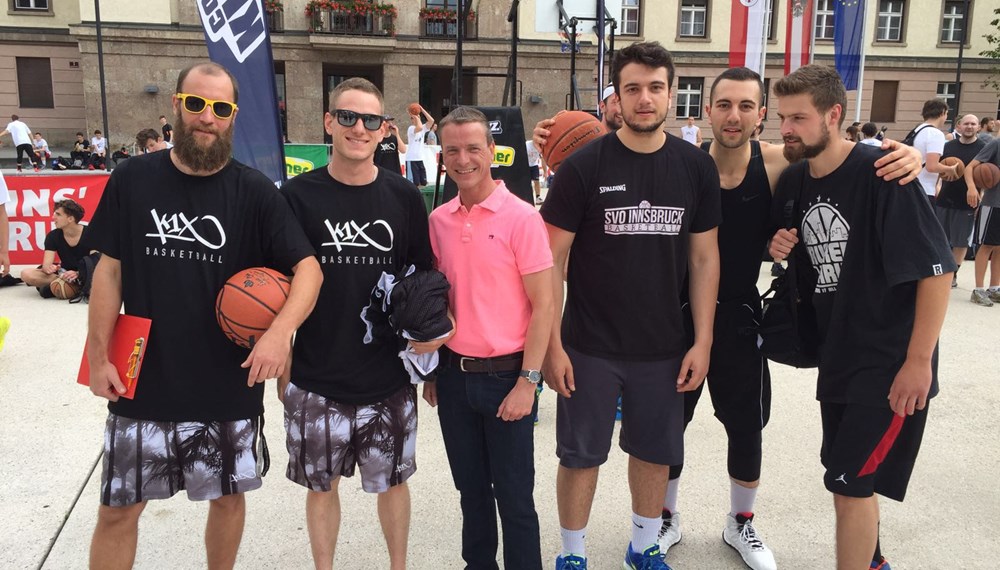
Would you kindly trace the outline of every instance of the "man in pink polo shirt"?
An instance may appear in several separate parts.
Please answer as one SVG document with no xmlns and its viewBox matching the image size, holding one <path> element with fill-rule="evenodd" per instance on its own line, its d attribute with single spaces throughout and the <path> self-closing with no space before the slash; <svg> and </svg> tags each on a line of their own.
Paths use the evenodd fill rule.
<svg viewBox="0 0 1000 570">
<path fill-rule="evenodd" d="M 502 181 L 492 181 L 490 171 L 495 149 L 484 114 L 475 109 L 459 106 L 441 121 L 439 130 L 445 167 L 458 188 L 458 196 L 435 210 L 430 217 L 431 245 L 439 268 L 453 285 L 448 298 L 456 321 L 455 334 L 446 344 L 437 382 L 424 385 L 424 399 L 438 407 L 442 433 L 455 485 L 460 492 L 463 515 L 462 554 L 468 568 L 495 568 L 498 541 L 495 512 L 498 506 L 503 531 L 505 568 L 541 570 L 539 524 L 533 501 L 534 468 L 532 412 L 536 404 L 535 394 L 554 316 L 552 281 L 553 262 L 545 225 L 535 208 L 509 192 Z"/>
</svg>

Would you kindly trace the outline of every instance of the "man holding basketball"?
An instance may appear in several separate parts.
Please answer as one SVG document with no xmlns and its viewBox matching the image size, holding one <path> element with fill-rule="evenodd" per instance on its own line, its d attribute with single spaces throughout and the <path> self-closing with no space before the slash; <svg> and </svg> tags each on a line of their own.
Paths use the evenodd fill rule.
<svg viewBox="0 0 1000 570">
<path fill-rule="evenodd" d="M 317 252 L 325 279 L 316 308 L 296 336 L 290 375 L 282 379 L 289 460 L 287 477 L 307 489 L 306 517 L 315 568 L 332 568 L 340 523 L 339 482 L 360 469 L 363 490 L 378 495 L 378 511 L 392 569 L 405 569 L 410 515 L 410 498 L 406 481 L 415 471 L 416 395 L 394 344 L 365 341 L 367 330 L 361 315 L 383 273 L 399 275 L 410 265 L 430 270 L 432 256 L 423 197 L 410 181 L 373 163 L 375 148 L 388 132 L 381 92 L 370 81 L 354 77 L 339 84 L 330 94 L 330 108 L 324 119 L 326 132 L 333 138 L 330 165 L 295 177 L 281 190 Z M 447 339 L 438 340 L 431 351 Z"/>
<path fill-rule="evenodd" d="M 216 63 L 198 63 L 181 71 L 172 100 L 175 114 L 174 149 L 135 157 L 114 169 L 89 229 L 95 248 L 103 253 L 94 274 L 89 309 L 88 351 L 92 393 L 110 400 L 102 472 L 101 501 L 90 553 L 90 568 L 115 569 L 132 567 L 135 557 L 139 517 L 149 499 L 166 499 L 185 488 L 190 499 L 210 501 L 205 536 L 208 568 L 233 568 L 246 519 L 244 493 L 262 486 L 260 456 L 264 379 L 277 377 L 284 371 L 292 335 L 311 310 L 323 278 L 311 247 L 272 183 L 260 173 L 231 159 L 238 86 L 226 69 Z M 238 270 L 261 265 L 296 274 L 286 304 L 250 353 L 228 341 L 215 322 L 214 303 L 221 286 Z M 144 363 L 133 400 L 119 399 L 126 390 L 107 354 L 111 337 L 123 301 L 126 314 L 152 319 Z"/>
<path fill-rule="evenodd" d="M 975 188 L 974 171 L 979 165 L 985 163 L 1000 167 L 1000 138 L 995 138 L 986 144 L 966 167 L 964 178 L 967 190 L 967 200 L 970 207 L 979 207 L 975 236 L 976 241 L 979 245 L 975 260 L 975 288 L 971 297 L 973 303 L 984 306 L 991 306 L 995 303 L 1000 303 L 1000 261 L 997 257 L 997 253 L 1000 249 L 1000 184 L 987 188 Z M 990 267 L 989 288 L 985 286 L 986 269 Z"/>
</svg>

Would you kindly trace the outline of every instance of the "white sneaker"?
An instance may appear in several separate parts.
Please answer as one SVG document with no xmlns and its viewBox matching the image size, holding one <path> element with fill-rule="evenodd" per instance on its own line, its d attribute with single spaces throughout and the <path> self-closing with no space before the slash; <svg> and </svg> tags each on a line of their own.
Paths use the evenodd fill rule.
<svg viewBox="0 0 1000 570">
<path fill-rule="evenodd" d="M 669 548 L 680 542 L 682 536 L 679 519 L 679 513 L 675 512 L 668 516 L 668 511 L 664 511 L 662 518 L 661 527 L 658 533 L 657 545 L 659 546 L 661 554 L 666 554 Z"/>
<path fill-rule="evenodd" d="M 753 514 L 746 515 L 739 513 L 735 516 L 727 515 L 726 525 L 723 532 L 723 538 L 725 542 L 739 552 L 746 565 L 754 570 L 776 570 L 776 564 L 772 551 L 762 542 L 753 525 Z"/>
</svg>

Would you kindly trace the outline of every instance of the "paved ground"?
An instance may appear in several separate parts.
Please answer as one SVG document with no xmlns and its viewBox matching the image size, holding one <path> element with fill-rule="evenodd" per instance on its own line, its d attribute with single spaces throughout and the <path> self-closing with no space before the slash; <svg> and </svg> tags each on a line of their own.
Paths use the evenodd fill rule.
<svg viewBox="0 0 1000 570">
<path fill-rule="evenodd" d="M 85 336 L 86 306 L 39 298 L 32 288 L 0 288 L 0 312 L 14 321 L 0 359 L 0 392 L 6 397 L 0 430 L 0 568 L 85 569 L 90 535 L 95 518 L 99 479 L 91 471 L 98 459 L 106 408 L 75 381 Z M 996 381 L 999 310 L 970 304 L 971 265 L 966 266 L 954 291 L 942 341 L 941 396 L 934 400 L 924 443 L 905 505 L 883 501 L 882 546 L 897 570 L 953 568 L 995 569 L 1000 559 L 1000 542 L 996 537 L 1000 499 L 995 480 L 1000 467 L 1000 433 L 995 418 L 1000 405 L 1000 384 Z M 774 403 L 771 423 L 765 432 L 763 482 L 758 503 L 758 529 L 775 552 L 780 568 L 833 568 L 833 505 L 820 480 L 818 406 L 813 398 L 814 374 L 774 365 Z M 704 406 L 689 430 L 687 464 L 681 490 L 684 538 L 667 558 L 678 569 L 735 569 L 744 567 L 736 554 L 720 541 L 728 501 L 723 430 Z M 284 479 L 285 454 L 280 408 L 272 390 L 267 390 L 267 433 L 274 464 L 262 490 L 248 495 L 249 513 L 238 568 L 282 569 L 311 567 L 304 521 L 304 491 Z M 418 472 L 411 480 L 413 512 L 410 540 L 410 568 L 461 568 L 459 505 L 445 458 L 435 411 L 423 404 L 418 443 Z M 151 504 L 142 518 L 137 569 L 205 567 L 200 534 L 205 514 L 203 506 L 179 497 Z M 620 557 L 629 537 L 629 510 L 624 456 L 616 451 L 603 470 L 587 538 L 592 569 L 620 568 Z M 384 568 L 387 564 L 372 497 L 364 494 L 356 478 L 341 485 L 345 517 L 337 557 L 339 568 Z M 560 546 L 554 492 L 554 395 L 546 390 L 541 401 L 541 422 L 536 431 L 536 500 L 541 521 L 543 551 L 547 567 Z"/>
</svg>

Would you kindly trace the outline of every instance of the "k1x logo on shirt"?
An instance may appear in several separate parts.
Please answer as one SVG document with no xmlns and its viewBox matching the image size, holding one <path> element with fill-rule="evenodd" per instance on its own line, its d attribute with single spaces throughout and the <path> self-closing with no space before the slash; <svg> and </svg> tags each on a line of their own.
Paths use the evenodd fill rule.
<svg viewBox="0 0 1000 570">
<path fill-rule="evenodd" d="M 323 221 L 331 237 L 331 241 L 322 243 L 321 246 L 335 246 L 338 252 L 342 252 L 346 247 L 361 248 L 373 247 L 381 252 L 388 252 L 392 250 L 394 239 L 394 235 L 389 223 L 381 219 L 361 224 L 352 220 L 334 224 L 328 219 Z"/>
<path fill-rule="evenodd" d="M 152 209 L 150 213 L 156 228 L 154 232 L 145 234 L 145 237 L 158 238 L 161 244 L 166 244 L 168 240 L 173 240 L 189 242 L 197 242 L 213 250 L 218 250 L 226 244 L 226 236 L 224 228 L 218 219 L 212 215 L 188 218 L 185 213 L 178 213 L 159 215 L 156 209 Z"/>
</svg>

